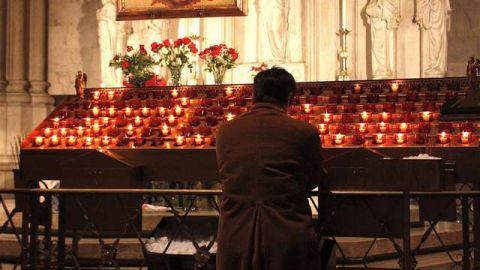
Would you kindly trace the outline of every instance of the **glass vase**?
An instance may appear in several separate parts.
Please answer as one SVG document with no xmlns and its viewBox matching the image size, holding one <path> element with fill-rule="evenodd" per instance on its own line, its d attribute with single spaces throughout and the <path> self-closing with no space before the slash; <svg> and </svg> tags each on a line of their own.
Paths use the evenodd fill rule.
<svg viewBox="0 0 480 270">
<path fill-rule="evenodd" d="M 180 86 L 181 84 L 181 79 L 182 67 L 172 67 L 170 68 L 169 69 L 170 73 L 171 85 L 174 86 Z"/>
<path fill-rule="evenodd" d="M 221 67 L 217 68 L 212 72 L 214 79 L 215 84 L 223 84 L 223 81 L 225 76 L 226 70 L 224 67 Z"/>
</svg>

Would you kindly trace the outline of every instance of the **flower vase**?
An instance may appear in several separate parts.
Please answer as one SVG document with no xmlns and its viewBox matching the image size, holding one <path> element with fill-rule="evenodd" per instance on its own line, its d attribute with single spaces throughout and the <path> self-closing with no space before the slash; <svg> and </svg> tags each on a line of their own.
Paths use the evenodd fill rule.
<svg viewBox="0 0 480 270">
<path fill-rule="evenodd" d="M 171 80 L 171 85 L 174 86 L 180 86 L 181 82 L 181 79 L 182 67 L 172 67 L 170 68 L 169 68 Z"/>
<path fill-rule="evenodd" d="M 224 67 L 220 67 L 212 71 L 214 79 L 215 84 L 223 84 L 224 76 L 225 78 L 226 69 Z"/>
</svg>

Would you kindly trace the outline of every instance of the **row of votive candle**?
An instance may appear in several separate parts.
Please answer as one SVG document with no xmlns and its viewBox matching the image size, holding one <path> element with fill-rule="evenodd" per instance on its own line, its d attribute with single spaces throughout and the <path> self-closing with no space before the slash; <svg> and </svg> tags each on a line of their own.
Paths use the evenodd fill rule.
<svg viewBox="0 0 480 270">
<path fill-rule="evenodd" d="M 108 90 L 103 94 L 99 91 L 93 91 L 91 94 L 91 99 L 96 101 L 101 100 L 109 100 L 111 101 L 117 99 L 117 98 L 122 95 L 117 93 L 113 90 Z M 226 97 L 233 97 L 235 93 L 231 86 L 229 86 L 224 89 L 223 94 Z M 172 98 L 180 98 L 181 96 L 181 91 L 180 91 L 176 89 L 173 89 L 169 91 L 169 96 Z"/>
</svg>

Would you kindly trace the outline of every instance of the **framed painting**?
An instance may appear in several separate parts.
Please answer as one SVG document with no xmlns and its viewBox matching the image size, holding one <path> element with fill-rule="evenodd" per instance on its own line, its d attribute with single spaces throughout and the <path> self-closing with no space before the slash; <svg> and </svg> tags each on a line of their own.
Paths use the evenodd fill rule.
<svg viewBox="0 0 480 270">
<path fill-rule="evenodd" d="M 247 0 L 117 0 L 117 20 L 137 20 L 150 19 L 173 18 L 204 17 L 244 16 L 247 15 Z"/>
</svg>

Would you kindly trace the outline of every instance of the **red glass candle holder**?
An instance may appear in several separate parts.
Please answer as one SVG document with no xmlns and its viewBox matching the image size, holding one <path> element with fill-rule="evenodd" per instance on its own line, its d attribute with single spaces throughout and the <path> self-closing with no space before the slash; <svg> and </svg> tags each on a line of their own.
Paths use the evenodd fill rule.
<svg viewBox="0 0 480 270">
<path fill-rule="evenodd" d="M 372 114 L 370 112 L 364 111 L 362 112 L 361 112 L 359 116 L 360 122 L 367 123 L 368 123 L 372 121 Z"/>
<path fill-rule="evenodd" d="M 234 119 L 235 117 L 235 115 L 231 113 L 228 113 L 225 118 L 226 121 L 230 121 Z"/>
<path fill-rule="evenodd" d="M 66 145 L 69 146 L 75 146 L 77 143 L 77 138 L 74 136 L 69 136 L 66 140 Z"/>
<path fill-rule="evenodd" d="M 96 101 L 98 101 L 100 98 L 100 92 L 98 91 L 93 91 L 92 95 L 92 99 Z"/>
<path fill-rule="evenodd" d="M 404 133 L 396 133 L 393 138 L 394 143 L 397 144 L 403 144 L 407 143 L 407 135 Z"/>
<path fill-rule="evenodd" d="M 311 104 L 303 104 L 302 107 L 302 113 L 307 114 L 312 114 L 314 112 L 313 105 Z"/>
<path fill-rule="evenodd" d="M 426 122 L 432 122 L 434 120 L 433 113 L 430 111 L 422 111 L 424 112 L 420 112 L 419 117 L 421 121 Z"/>
<path fill-rule="evenodd" d="M 341 145 L 345 143 L 345 135 L 343 134 L 336 134 L 332 136 L 332 144 L 335 145 Z"/>
<path fill-rule="evenodd" d="M 43 132 L 44 137 L 50 137 L 53 133 L 52 129 L 50 128 L 45 128 L 44 127 Z"/>
<path fill-rule="evenodd" d="M 176 136 L 175 139 L 174 145 L 177 146 L 182 146 L 186 144 L 186 140 L 184 136 Z"/>
<path fill-rule="evenodd" d="M 320 123 L 322 124 L 317 124 L 317 129 L 320 135 L 325 135 L 329 134 L 329 126 L 328 124 Z"/>
<path fill-rule="evenodd" d="M 400 133 L 409 133 L 411 130 L 411 128 L 410 124 L 403 122 L 398 124 L 397 125 L 397 131 Z"/>
<path fill-rule="evenodd" d="M 373 144 L 380 145 L 380 144 L 384 144 L 386 141 L 386 135 L 382 133 L 376 133 L 378 134 L 373 134 Z"/>
<path fill-rule="evenodd" d="M 450 134 L 445 132 L 441 132 L 439 135 L 438 133 L 436 139 L 437 143 L 442 144 L 446 144 L 450 142 Z"/>
<path fill-rule="evenodd" d="M 101 142 L 100 142 L 102 146 L 109 146 L 111 144 L 112 140 L 112 138 L 108 136 L 105 136 L 101 137 Z"/>
<path fill-rule="evenodd" d="M 178 98 L 180 94 L 178 90 L 176 89 L 171 89 L 169 93 L 171 98 Z"/>
<path fill-rule="evenodd" d="M 58 146 L 60 142 L 60 138 L 56 135 L 52 135 L 50 138 L 50 141 L 49 146 Z"/>
<path fill-rule="evenodd" d="M 167 136 L 171 134 L 171 128 L 169 126 L 165 125 L 163 125 L 160 131 L 162 135 L 163 136 Z"/>
<path fill-rule="evenodd" d="M 388 123 L 382 122 L 377 124 L 377 132 L 384 133 L 385 133 L 389 132 L 390 128 Z"/>
<path fill-rule="evenodd" d="M 356 113 L 357 111 L 356 105 L 354 104 L 345 104 L 344 107 L 344 113 Z"/>
<path fill-rule="evenodd" d="M 91 111 L 91 116 L 96 118 L 100 116 L 100 111 L 99 107 L 96 106 L 92 108 Z"/>
<path fill-rule="evenodd" d="M 399 92 L 399 84 L 397 83 L 392 83 L 390 87 L 392 93 L 396 93 Z"/>
<path fill-rule="evenodd" d="M 32 141 L 33 146 L 42 146 L 44 144 L 45 138 L 41 136 L 37 136 L 33 138 L 33 143 Z"/>
<path fill-rule="evenodd" d="M 177 118 L 173 115 L 169 115 L 169 117 L 167 119 L 167 124 L 172 127 L 173 126 L 177 125 Z"/>
<path fill-rule="evenodd" d="M 362 93 L 362 88 L 359 84 L 355 84 L 353 87 L 353 93 L 358 94 Z"/>
<path fill-rule="evenodd" d="M 183 108 L 182 107 L 177 105 L 176 107 L 175 105 L 174 112 L 175 116 L 182 116 L 184 112 Z"/>
<path fill-rule="evenodd" d="M 352 144 L 357 145 L 361 145 L 365 143 L 365 136 L 361 134 L 353 134 L 352 137 Z"/>
<path fill-rule="evenodd" d="M 462 144 L 469 144 L 473 142 L 474 138 L 473 134 L 472 133 L 467 131 L 462 131 L 458 136 L 458 141 Z"/>
<path fill-rule="evenodd" d="M 228 97 L 232 97 L 234 93 L 233 92 L 232 88 L 230 86 L 225 89 L 225 95 L 223 96 Z"/>
<path fill-rule="evenodd" d="M 190 99 L 186 97 L 184 97 L 180 99 L 180 105 L 185 108 L 189 106 L 190 106 Z"/>
<path fill-rule="evenodd" d="M 382 114 L 381 112 L 380 118 L 382 122 L 389 123 L 392 121 L 392 114 L 387 112 L 383 112 Z"/>
<path fill-rule="evenodd" d="M 360 134 L 364 134 L 368 133 L 368 124 L 366 123 L 357 123 L 355 126 L 355 131 Z"/>
<path fill-rule="evenodd" d="M 203 136 L 202 136 L 199 134 L 198 134 L 194 136 L 194 144 L 195 146 L 199 146 L 203 145 L 205 141 Z"/>
<path fill-rule="evenodd" d="M 320 115 L 320 119 L 322 123 L 327 123 L 325 124 L 333 123 L 333 114 L 329 113 L 325 113 Z"/>
</svg>

